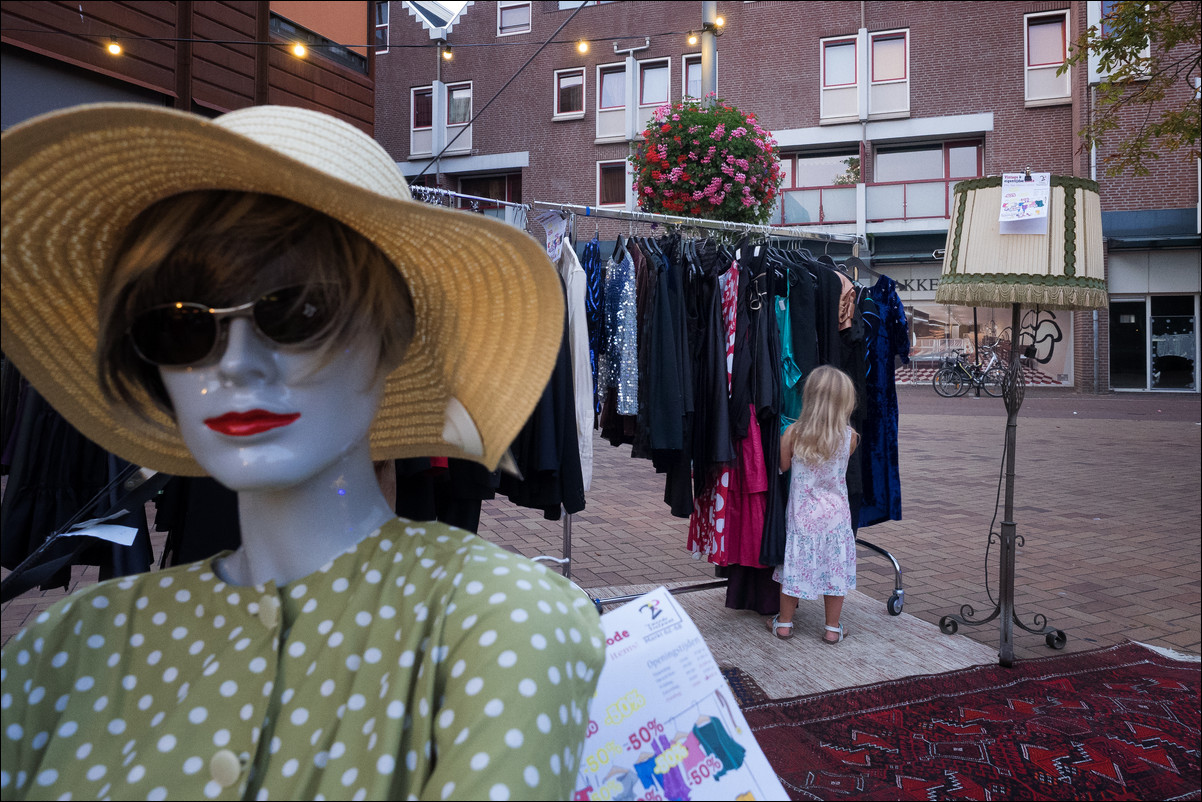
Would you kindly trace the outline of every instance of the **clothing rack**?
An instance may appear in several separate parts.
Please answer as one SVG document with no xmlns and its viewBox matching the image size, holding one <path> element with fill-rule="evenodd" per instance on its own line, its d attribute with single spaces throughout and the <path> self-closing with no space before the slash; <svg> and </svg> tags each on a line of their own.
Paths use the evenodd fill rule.
<svg viewBox="0 0 1202 802">
<path fill-rule="evenodd" d="M 574 204 L 548 202 L 535 200 L 531 204 L 532 208 L 559 212 L 575 223 L 581 217 L 606 218 L 684 228 L 714 230 L 740 234 L 758 234 L 768 238 L 776 237 L 830 243 L 846 243 L 852 246 L 853 264 L 857 270 L 863 268 L 873 275 L 880 276 L 860 259 L 861 246 L 867 252 L 867 240 L 860 235 L 813 231 L 782 227 L 659 214 L 626 209 L 599 208 Z M 857 537 L 854 542 L 885 557 L 893 565 L 895 581 L 894 590 L 886 603 L 888 614 L 895 616 L 901 614 L 904 603 L 904 593 L 899 562 L 891 553 L 881 547 Z M 669 589 L 673 595 L 713 589 L 727 586 L 728 579 L 719 580 Z M 562 564 L 567 577 L 570 560 L 571 538 L 570 515 L 565 514 L 563 560 L 545 559 Z M 592 598 L 599 613 L 604 605 L 623 603 L 638 598 L 637 594 L 605 598 Z M 571 240 L 575 242 L 575 230 Z"/>
<path fill-rule="evenodd" d="M 556 210 L 566 214 L 624 220 L 689 228 L 707 229 L 735 233 L 750 233 L 770 237 L 806 240 L 827 243 L 844 243 L 852 245 L 852 255 L 858 258 L 862 247 L 867 252 L 867 243 L 864 237 L 854 234 L 844 234 L 806 230 L 795 228 L 714 220 L 661 214 L 624 209 L 601 208 L 571 204 L 553 203 L 535 200 L 531 205 L 537 209 Z"/>
</svg>

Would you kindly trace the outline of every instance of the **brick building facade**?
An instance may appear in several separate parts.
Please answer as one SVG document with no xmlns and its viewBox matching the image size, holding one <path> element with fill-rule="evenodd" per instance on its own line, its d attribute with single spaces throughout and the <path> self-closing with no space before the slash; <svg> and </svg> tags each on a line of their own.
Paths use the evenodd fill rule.
<svg viewBox="0 0 1202 802">
<path fill-rule="evenodd" d="M 1101 15 L 1101 2 L 1053 2 L 955 3 L 891 2 L 721 2 L 717 9 L 726 22 L 717 43 L 717 94 L 746 112 L 752 110 L 777 139 L 787 170 L 786 189 L 774 222 L 867 236 L 875 269 L 898 280 L 912 316 L 913 349 L 920 357 L 1002 333 L 1010 313 L 936 306 L 933 298 L 941 267 L 932 254 L 946 239 L 949 189 L 958 179 L 1028 169 L 1100 180 L 1112 305 L 1108 313 L 1027 312 L 1024 324 L 1035 341 L 1045 383 L 1089 392 L 1122 389 L 1198 390 L 1199 177 L 1197 161 L 1166 154 L 1147 177 L 1106 178 L 1076 132 L 1093 112 L 1095 75 L 1083 68 L 1056 76 L 1069 42 Z M 634 207 L 625 161 L 635 141 L 620 121 L 628 106 L 641 125 L 657 104 L 699 92 L 700 47 L 685 40 L 702 26 L 700 2 L 469 2 L 454 16 L 431 3 L 378 3 L 377 19 L 388 19 L 387 44 L 376 53 L 376 134 L 411 180 L 502 200 Z M 629 223 L 603 220 L 597 224 L 603 238 L 631 229 Z M 453 60 L 439 59 L 438 41 L 452 48 Z"/>
</svg>

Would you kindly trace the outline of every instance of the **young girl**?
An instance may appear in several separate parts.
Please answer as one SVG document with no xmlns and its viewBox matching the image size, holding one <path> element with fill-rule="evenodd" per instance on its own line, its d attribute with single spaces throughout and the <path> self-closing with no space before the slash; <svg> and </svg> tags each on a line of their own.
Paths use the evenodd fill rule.
<svg viewBox="0 0 1202 802">
<path fill-rule="evenodd" d="M 786 516 L 787 541 L 784 564 L 776 568 L 773 577 L 781 586 L 780 613 L 768 622 L 768 627 L 778 639 L 792 638 L 793 616 L 799 599 L 824 599 L 826 627 L 821 641 L 835 645 L 849 635 L 839 622 L 845 594 L 856 587 L 856 559 L 854 534 L 851 525 L 845 476 L 849 456 L 857 448 L 859 436 L 848 424 L 856 403 L 854 386 L 847 374 L 831 366 L 820 366 L 811 373 L 805 383 L 801 417 L 782 434 L 781 471 L 792 469 Z"/>
</svg>

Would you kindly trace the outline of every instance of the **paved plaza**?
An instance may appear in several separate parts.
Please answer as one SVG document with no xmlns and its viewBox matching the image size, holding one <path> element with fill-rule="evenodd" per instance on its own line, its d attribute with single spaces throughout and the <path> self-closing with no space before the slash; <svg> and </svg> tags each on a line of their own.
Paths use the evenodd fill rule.
<svg viewBox="0 0 1202 802">
<path fill-rule="evenodd" d="M 1067 651 L 1080 651 L 1132 639 L 1196 654 L 1202 651 L 1199 523 L 1202 518 L 1202 400 L 1197 395 L 1115 394 L 1097 396 L 1031 389 L 1020 411 L 1017 436 L 1015 521 L 1025 544 L 1018 550 L 1015 606 L 1021 620 L 1031 626 L 1037 614 L 1068 634 Z M 1006 416 L 1001 399 L 967 397 L 941 400 L 928 386 L 899 387 L 903 519 L 862 530 L 859 536 L 891 552 L 901 565 L 905 612 L 931 624 L 970 603 L 981 618 L 993 608 L 986 591 L 986 543 L 997 494 Z M 629 446 L 615 448 L 598 438 L 594 478 L 587 509 L 571 518 L 571 578 L 584 589 L 712 581 L 713 568 L 686 553 L 687 520 L 673 518 L 662 500 L 664 483 L 647 461 L 630 459 Z M 480 534 L 528 556 L 563 554 L 564 526 L 500 499 L 486 504 Z M 885 559 L 863 548 L 859 549 L 859 592 L 884 604 L 894 587 L 894 569 Z M 32 591 L 3 606 L 3 641 L 63 592 Z M 1015 654 L 1018 659 L 1052 655 L 1043 638 L 1015 628 Z M 962 627 L 959 635 L 998 648 L 997 620 L 979 627 Z M 998 548 L 989 552 L 989 587 L 996 596 Z M 76 568 L 75 585 L 95 580 L 96 568 Z"/>
</svg>

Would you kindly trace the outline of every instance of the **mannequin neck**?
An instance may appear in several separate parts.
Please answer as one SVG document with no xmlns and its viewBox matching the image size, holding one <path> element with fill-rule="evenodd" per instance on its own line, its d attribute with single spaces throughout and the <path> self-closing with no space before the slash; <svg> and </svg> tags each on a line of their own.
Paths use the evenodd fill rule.
<svg viewBox="0 0 1202 802">
<path fill-rule="evenodd" d="M 216 567 L 223 580 L 235 585 L 250 586 L 272 581 L 283 585 L 310 574 L 366 537 L 395 516 L 381 492 L 365 440 L 321 472 L 300 484 L 281 489 L 243 490 L 237 494 L 243 545 Z"/>
</svg>

